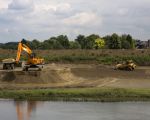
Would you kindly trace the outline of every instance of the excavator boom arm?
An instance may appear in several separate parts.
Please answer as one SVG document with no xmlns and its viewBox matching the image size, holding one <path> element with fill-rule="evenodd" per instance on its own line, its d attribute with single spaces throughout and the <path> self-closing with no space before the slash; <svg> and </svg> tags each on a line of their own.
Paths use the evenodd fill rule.
<svg viewBox="0 0 150 120">
<path fill-rule="evenodd" d="M 26 52 L 29 56 L 32 54 L 32 50 L 27 46 L 21 42 L 19 42 L 18 47 L 17 55 L 16 60 L 17 64 L 19 62 L 22 50 Z"/>
</svg>

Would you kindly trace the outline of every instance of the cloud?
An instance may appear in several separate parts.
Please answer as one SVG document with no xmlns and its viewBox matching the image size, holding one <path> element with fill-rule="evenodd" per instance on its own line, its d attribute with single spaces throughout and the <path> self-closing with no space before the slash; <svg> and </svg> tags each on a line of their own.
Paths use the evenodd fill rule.
<svg viewBox="0 0 150 120">
<path fill-rule="evenodd" d="M 9 0 L 1 0 L 0 3 L 0 9 L 7 8 L 9 3 L 12 1 Z"/>
<path fill-rule="evenodd" d="M 150 15 L 149 8 L 150 0 L 108 0 L 93 0 L 95 1 L 87 0 L 29 0 L 0 0 L 0 43 L 2 40 L 9 41 L 15 41 L 22 38 L 22 37 L 30 39 L 34 39 L 35 38 L 43 40 L 55 35 L 63 34 L 67 34 L 72 39 L 79 34 L 89 34 L 94 33 L 104 35 L 110 34 L 114 32 L 121 33 L 128 33 L 133 35 L 133 37 L 141 39 L 150 39 L 150 25 L 149 23 L 150 19 Z"/>
<path fill-rule="evenodd" d="M 36 9 L 48 11 L 60 12 L 64 12 L 68 11 L 71 7 L 71 5 L 67 3 L 61 3 L 59 4 L 54 4 L 56 5 L 48 4 L 36 5 Z"/>
<path fill-rule="evenodd" d="M 89 25 L 91 26 L 99 24 L 101 24 L 102 20 L 101 18 L 94 13 L 90 12 L 92 13 L 80 12 L 82 13 L 78 13 L 73 16 L 70 17 L 65 19 L 64 18 L 64 22 L 63 20 L 64 24 L 68 25 L 79 26 L 88 26 L 86 25 L 90 26 Z"/>
<path fill-rule="evenodd" d="M 122 16 L 129 14 L 128 13 L 128 9 L 126 8 L 122 8 L 118 10 L 117 13 Z"/>
<path fill-rule="evenodd" d="M 9 9 L 16 10 L 24 10 L 33 8 L 33 1 L 31 0 L 12 0 L 12 1 L 8 6 Z"/>
</svg>

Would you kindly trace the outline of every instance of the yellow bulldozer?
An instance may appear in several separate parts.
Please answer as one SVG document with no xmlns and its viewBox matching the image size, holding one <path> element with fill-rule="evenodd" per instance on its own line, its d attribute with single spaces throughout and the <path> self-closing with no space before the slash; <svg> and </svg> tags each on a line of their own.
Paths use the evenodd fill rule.
<svg viewBox="0 0 150 120">
<path fill-rule="evenodd" d="M 18 47 L 16 59 L 11 58 L 7 59 L 5 59 L 2 61 L 3 65 L 3 69 L 6 70 L 13 70 L 17 64 L 19 64 L 22 51 L 25 51 L 27 53 L 28 57 L 27 56 L 27 61 L 25 61 L 23 65 L 22 64 L 23 70 L 24 71 L 28 71 L 29 68 L 38 68 L 40 71 L 43 67 L 44 63 L 44 59 L 42 58 L 37 58 L 35 54 L 36 53 L 33 53 L 31 49 L 27 46 L 27 43 L 25 39 L 22 39 L 20 43 L 19 41 Z"/>
<path fill-rule="evenodd" d="M 136 65 L 132 60 L 128 60 L 122 63 L 120 63 L 115 66 L 115 70 L 124 70 L 131 71 L 135 70 L 136 66 Z"/>
</svg>

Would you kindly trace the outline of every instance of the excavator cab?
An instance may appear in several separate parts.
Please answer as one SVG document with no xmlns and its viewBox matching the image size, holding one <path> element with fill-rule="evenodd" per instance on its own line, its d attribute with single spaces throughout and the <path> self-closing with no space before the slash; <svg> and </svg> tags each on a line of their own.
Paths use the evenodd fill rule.
<svg viewBox="0 0 150 120">
<path fill-rule="evenodd" d="M 21 43 L 27 45 L 27 41 L 23 38 L 21 41 Z"/>
<path fill-rule="evenodd" d="M 32 59 L 35 58 L 36 58 L 36 53 L 32 53 L 30 56 Z"/>
</svg>

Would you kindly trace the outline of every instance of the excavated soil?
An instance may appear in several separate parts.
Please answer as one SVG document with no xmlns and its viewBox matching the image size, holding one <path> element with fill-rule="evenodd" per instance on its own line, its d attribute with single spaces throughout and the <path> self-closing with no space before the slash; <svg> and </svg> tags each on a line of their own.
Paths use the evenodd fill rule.
<svg viewBox="0 0 150 120">
<path fill-rule="evenodd" d="M 34 89 L 39 88 L 43 89 L 47 88 L 68 87 L 107 87 L 128 88 L 150 88 L 150 67 L 139 67 L 134 71 L 126 71 L 114 70 L 112 66 L 96 65 L 90 64 L 92 65 L 82 64 L 47 64 L 49 65 L 45 65 L 44 69 L 41 71 L 35 71 L 31 70 L 27 72 L 21 71 L 20 67 L 13 71 L 8 71 L 0 70 L 0 88 L 2 89 L 6 88 L 7 89 Z"/>
</svg>

